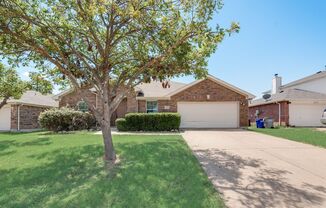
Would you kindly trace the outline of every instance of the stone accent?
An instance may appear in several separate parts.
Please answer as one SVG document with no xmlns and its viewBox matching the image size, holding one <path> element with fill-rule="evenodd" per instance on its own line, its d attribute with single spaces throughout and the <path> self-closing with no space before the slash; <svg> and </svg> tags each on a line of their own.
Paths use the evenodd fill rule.
<svg viewBox="0 0 326 208">
<path fill-rule="evenodd" d="M 20 117 L 20 122 L 19 129 L 22 130 L 37 129 L 41 128 L 38 122 L 38 118 L 41 112 L 49 108 L 42 107 L 32 106 L 21 105 L 19 108 L 19 115 L 18 114 L 18 105 L 12 105 L 11 108 L 11 130 L 18 130 L 18 116 L 21 116 Z"/>
<path fill-rule="evenodd" d="M 209 79 L 206 79 L 193 86 L 182 91 L 177 94 L 172 96 L 170 100 L 158 100 L 158 106 L 159 112 L 177 112 L 177 102 L 181 101 L 196 102 L 213 102 L 234 101 L 238 101 L 239 103 L 240 115 L 239 124 L 241 127 L 248 126 L 248 102 L 245 96 L 236 92 L 217 83 Z M 138 108 L 139 112 L 146 112 L 146 101 L 140 100 L 138 102 Z M 171 109 L 164 109 L 164 106 L 169 106 Z M 207 99 L 207 95 L 209 95 L 211 99 Z"/>
<path fill-rule="evenodd" d="M 258 110 L 260 113 L 258 117 L 258 119 L 262 119 L 266 117 L 272 118 L 276 121 L 273 121 L 278 124 L 279 120 L 279 104 L 275 103 L 271 103 L 269 104 L 261 105 L 257 106 L 249 107 L 249 118 L 251 123 L 254 123 L 257 118 L 256 117 L 256 111 Z M 289 102 L 285 101 L 284 102 L 280 102 L 281 106 L 281 125 L 286 126 L 290 125 L 289 124 Z"/>
</svg>

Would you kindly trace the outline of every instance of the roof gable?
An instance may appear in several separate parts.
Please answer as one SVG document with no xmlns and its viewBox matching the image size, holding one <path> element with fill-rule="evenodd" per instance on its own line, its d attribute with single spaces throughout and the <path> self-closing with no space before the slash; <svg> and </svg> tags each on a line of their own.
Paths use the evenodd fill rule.
<svg viewBox="0 0 326 208">
<path fill-rule="evenodd" d="M 169 83 L 169 87 L 165 88 L 162 86 L 162 82 L 158 81 L 153 81 L 149 83 L 143 83 L 136 86 L 136 91 L 140 91 L 145 95 L 141 98 L 160 98 L 167 97 L 167 95 L 187 85 L 183 83 L 171 81 Z"/>
<path fill-rule="evenodd" d="M 196 85 L 205 80 L 208 79 L 229 89 L 240 94 L 245 96 L 245 97 L 249 99 L 253 99 L 255 97 L 254 95 L 239 88 L 215 77 L 211 75 L 209 75 L 204 79 L 197 80 L 175 91 L 174 91 L 167 95 L 168 96 L 170 97 L 179 93 L 191 87 Z"/>
<path fill-rule="evenodd" d="M 272 94 L 270 99 L 266 100 L 262 98 L 255 100 L 251 101 L 251 103 L 249 103 L 249 106 L 255 106 L 278 102 L 287 101 L 326 101 L 326 94 L 299 89 L 293 88 L 295 89 L 287 89 L 276 94 Z"/>
<path fill-rule="evenodd" d="M 58 102 L 57 102 L 53 99 L 53 95 L 44 95 L 38 92 L 34 91 L 27 91 L 23 93 L 23 95 L 18 99 L 12 99 L 8 100 L 8 104 L 20 104 L 37 106 L 52 107 L 58 107 Z"/>
<path fill-rule="evenodd" d="M 244 96 L 249 99 L 253 99 L 255 96 L 252 94 L 230 84 L 211 75 L 209 75 L 204 79 L 200 79 L 188 84 L 177 82 L 171 81 L 170 83 L 170 87 L 166 88 L 162 88 L 162 83 L 158 81 L 153 81 L 149 83 L 143 83 L 136 86 L 135 89 L 136 91 L 140 91 L 145 95 L 141 97 L 137 97 L 137 99 L 147 99 L 151 98 L 160 99 L 168 99 L 172 96 L 197 84 L 207 79 L 208 79 L 227 88 Z M 69 89 L 55 96 L 55 99 L 58 99 L 73 92 L 73 89 Z"/>
<path fill-rule="evenodd" d="M 282 90 L 283 89 L 304 83 L 318 79 L 320 79 L 326 77 L 326 71 L 321 71 L 317 73 L 303 78 L 289 83 L 281 86 Z"/>
</svg>

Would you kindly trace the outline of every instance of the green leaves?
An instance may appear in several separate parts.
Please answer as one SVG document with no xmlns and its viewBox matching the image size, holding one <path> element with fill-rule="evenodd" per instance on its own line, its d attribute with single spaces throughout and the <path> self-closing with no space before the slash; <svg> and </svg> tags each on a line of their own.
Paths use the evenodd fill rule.
<svg viewBox="0 0 326 208">
<path fill-rule="evenodd" d="M 1 105 L 0 103 L 0 108 L 4 105 L 9 98 L 19 99 L 25 90 L 26 85 L 25 84 L 20 78 L 17 73 L 13 68 L 8 68 L 3 65 L 0 62 L 0 99 Z"/>
<path fill-rule="evenodd" d="M 231 24 L 230 28 L 211 28 L 209 24 L 215 12 L 223 7 L 221 0 L 197 0 L 175 1 L 156 0 L 150 1 L 138 1 L 72 0 L 1 0 L 0 6 L 0 55 L 4 56 L 13 64 L 25 64 L 32 61 L 43 72 L 53 68 L 57 72 L 54 80 L 58 83 L 63 76 L 77 89 L 87 86 L 93 86 L 100 91 L 104 87 L 108 87 L 110 93 L 114 96 L 119 88 L 129 89 L 141 82 L 150 81 L 152 77 L 163 80 L 178 76 L 189 75 L 194 75 L 199 79 L 207 74 L 207 59 L 216 49 L 219 43 L 224 39 L 225 35 L 239 31 L 239 25 L 235 23 Z"/>
<path fill-rule="evenodd" d="M 51 82 L 45 78 L 45 76 L 40 73 L 34 72 L 30 72 L 29 75 L 30 80 L 27 83 L 27 88 L 31 90 L 37 91 L 43 94 L 51 94 L 53 90 L 53 86 Z"/>
<path fill-rule="evenodd" d="M 110 75 L 109 80 L 118 79 L 113 83 L 137 83 L 149 75 L 154 77 L 159 76 L 163 78 L 192 74 L 198 75 L 205 74 L 201 72 L 207 64 L 207 59 L 224 37 L 225 33 L 238 32 L 239 26 L 233 23 L 229 29 L 218 28 L 214 31 L 208 24 L 217 10 L 221 8 L 222 4 L 221 0 L 205 0 L 165 1 L 161 0 L 151 1 L 111 1 L 97 0 L 93 1 L 83 0 L 70 1 L 66 0 L 35 0 L 31 1 L 15 0 L 2 0 L 0 4 L 0 39 L 3 44 L 0 45 L 0 53 L 10 59 L 12 63 L 33 61 L 38 66 L 51 65 L 67 76 L 75 85 L 86 83 L 100 86 L 102 81 Z M 167 70 L 153 70 L 156 68 L 163 68 Z"/>
</svg>

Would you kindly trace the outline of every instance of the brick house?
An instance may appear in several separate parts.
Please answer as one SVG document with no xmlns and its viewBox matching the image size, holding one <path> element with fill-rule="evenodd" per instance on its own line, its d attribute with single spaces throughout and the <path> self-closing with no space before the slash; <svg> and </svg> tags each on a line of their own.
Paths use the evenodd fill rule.
<svg viewBox="0 0 326 208">
<path fill-rule="evenodd" d="M 52 97 L 52 95 L 42 95 L 41 93 L 33 91 L 26 91 L 21 97 L 20 99 L 8 99 L 7 104 L 0 109 L 0 131 L 24 131 L 40 129 L 38 121 L 39 114 L 43 111 L 50 108 L 58 107 L 58 103 Z"/>
<path fill-rule="evenodd" d="M 136 86 L 134 92 L 130 93 L 126 96 L 112 116 L 112 125 L 116 118 L 123 117 L 129 112 L 142 112 L 146 113 L 159 112 L 179 112 L 181 115 L 181 128 L 236 128 L 248 125 L 248 100 L 254 98 L 253 95 L 215 77 L 210 75 L 205 79 L 198 80 L 189 84 L 174 82 L 170 82 L 168 88 L 163 88 L 160 82 L 154 81 Z M 59 102 L 59 107 L 70 107 L 84 111 L 89 110 L 86 104 L 72 88 L 59 94 L 55 97 Z M 97 96 L 95 90 L 87 90 L 87 95 L 95 107 L 99 106 Z"/>
<path fill-rule="evenodd" d="M 320 126 L 325 126 L 320 121 L 322 115 L 326 107 L 326 71 L 321 71 L 317 73 L 289 83 L 282 86 L 282 78 L 277 75 L 276 74 L 272 81 L 272 88 L 273 89 L 262 93 L 269 96 L 264 98 L 253 100 L 249 103 L 249 118 L 252 123 L 258 118 L 262 118 L 267 117 L 275 119 L 275 125 L 290 126 L 305 126 L 309 127 Z"/>
</svg>

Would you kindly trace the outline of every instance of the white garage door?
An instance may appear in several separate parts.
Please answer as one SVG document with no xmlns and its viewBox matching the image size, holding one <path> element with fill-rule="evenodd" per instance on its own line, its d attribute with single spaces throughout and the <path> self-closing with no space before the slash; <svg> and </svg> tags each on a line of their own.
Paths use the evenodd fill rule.
<svg viewBox="0 0 326 208">
<path fill-rule="evenodd" d="M 239 128 L 239 106 L 238 102 L 178 102 L 177 107 L 178 111 L 181 115 L 181 128 Z"/>
<path fill-rule="evenodd" d="M 320 120 L 323 112 L 326 107 L 326 104 L 293 104 L 293 103 L 289 105 L 289 121 L 290 125 L 299 126 L 308 126 L 306 127 L 313 126 L 322 126 Z"/>
<path fill-rule="evenodd" d="M 5 106 L 0 109 L 0 131 L 6 130 L 10 130 L 11 113 L 11 107 L 9 106 Z"/>
</svg>

